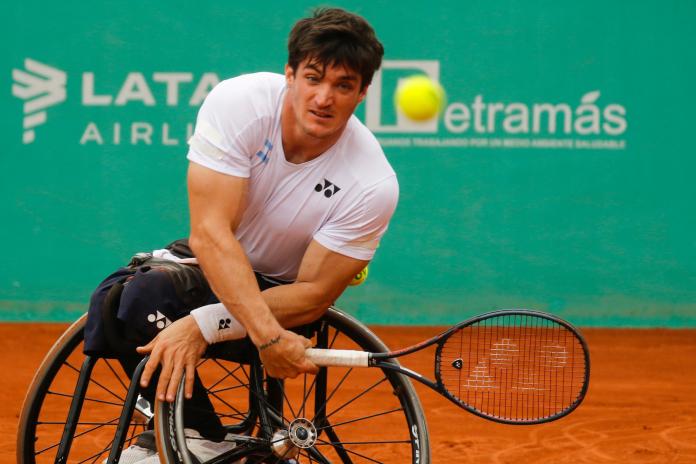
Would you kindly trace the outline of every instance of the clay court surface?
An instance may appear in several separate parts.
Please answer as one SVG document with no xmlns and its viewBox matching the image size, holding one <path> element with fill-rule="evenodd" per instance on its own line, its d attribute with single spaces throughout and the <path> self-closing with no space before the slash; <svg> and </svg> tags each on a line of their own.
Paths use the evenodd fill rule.
<svg viewBox="0 0 696 464">
<path fill-rule="evenodd" d="M 696 463 L 696 330 L 630 330 L 586 329 L 585 333 L 592 355 L 592 373 L 589 392 L 585 401 L 573 414 L 554 423 L 532 426 L 512 426 L 495 424 L 466 413 L 424 387 L 417 386 L 427 417 L 431 439 L 432 461 L 436 463 L 604 463 L 613 462 L 636 463 Z M 46 352 L 68 325 L 62 324 L 0 324 L 0 390 L 3 396 L 0 416 L 0 463 L 15 463 L 15 443 L 18 417 L 26 389 Z M 438 332 L 438 328 L 412 328 L 378 327 L 374 329 L 391 348 L 411 345 Z M 429 375 L 432 371 L 431 353 L 411 356 L 405 365 Z"/>
</svg>

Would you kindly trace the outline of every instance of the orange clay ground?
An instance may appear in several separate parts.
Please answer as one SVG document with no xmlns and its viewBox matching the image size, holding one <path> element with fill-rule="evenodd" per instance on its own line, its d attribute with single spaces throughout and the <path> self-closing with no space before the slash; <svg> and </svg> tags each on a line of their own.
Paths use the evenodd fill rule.
<svg viewBox="0 0 696 464">
<path fill-rule="evenodd" d="M 433 463 L 610 463 L 696 463 L 696 330 L 670 330 L 584 329 L 592 357 L 592 372 L 589 392 L 583 404 L 569 416 L 553 423 L 531 426 L 512 426 L 493 423 L 467 413 L 424 387 L 416 386 L 426 412 L 430 433 Z M 18 417 L 25 392 L 44 355 L 67 324 L 24 324 L 2 323 L 0 327 L 0 392 L 2 403 L 0 410 L 0 463 L 15 463 L 15 447 Z M 438 328 L 417 328 L 375 327 L 375 331 L 391 348 L 405 347 L 438 333 Z M 410 356 L 406 365 L 429 376 L 432 372 L 432 354 Z"/>
</svg>

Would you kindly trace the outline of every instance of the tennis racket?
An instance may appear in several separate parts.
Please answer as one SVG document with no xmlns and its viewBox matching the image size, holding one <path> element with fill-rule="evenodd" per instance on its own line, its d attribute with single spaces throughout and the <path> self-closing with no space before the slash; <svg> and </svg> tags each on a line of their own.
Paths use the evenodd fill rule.
<svg viewBox="0 0 696 464">
<path fill-rule="evenodd" d="M 307 349 L 307 357 L 319 366 L 375 367 L 397 371 L 431 388 L 466 410 L 483 418 L 506 424 L 535 424 L 556 420 L 572 412 L 583 400 L 588 388 L 590 368 L 590 358 L 586 342 L 578 330 L 567 322 L 553 315 L 533 310 L 501 310 L 484 314 L 460 323 L 432 338 L 407 348 L 387 353 L 371 353 L 351 350 Z M 435 344 L 434 381 L 396 363 L 393 359 L 419 351 Z"/>
</svg>

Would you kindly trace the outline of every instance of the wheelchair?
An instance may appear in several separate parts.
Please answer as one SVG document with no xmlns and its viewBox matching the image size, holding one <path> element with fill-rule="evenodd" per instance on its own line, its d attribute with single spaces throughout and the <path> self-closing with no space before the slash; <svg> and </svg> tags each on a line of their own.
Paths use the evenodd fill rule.
<svg viewBox="0 0 696 464">
<path fill-rule="evenodd" d="M 197 369 L 199 376 L 233 447 L 222 454 L 206 462 L 259 464 L 264 463 L 393 463 L 430 464 L 428 429 L 420 402 L 413 386 L 407 377 L 389 370 L 336 367 L 321 368 L 317 375 L 302 375 L 294 379 L 278 380 L 266 375 L 255 348 L 240 351 L 233 341 L 210 346 Z M 200 463 L 188 447 L 196 437 L 184 425 L 186 411 L 182 383 L 175 402 L 151 404 L 139 394 L 139 380 L 146 358 L 139 363 L 130 379 L 125 373 L 114 353 L 87 356 L 83 352 L 86 313 L 57 340 L 37 371 L 26 396 L 19 422 L 17 441 L 17 462 L 21 464 L 45 463 L 117 463 L 122 451 L 142 434 L 153 429 L 161 463 Z M 383 342 L 357 319 L 331 306 L 322 319 L 308 326 L 306 334 L 317 347 L 366 350 L 373 352 L 389 351 Z"/>
</svg>

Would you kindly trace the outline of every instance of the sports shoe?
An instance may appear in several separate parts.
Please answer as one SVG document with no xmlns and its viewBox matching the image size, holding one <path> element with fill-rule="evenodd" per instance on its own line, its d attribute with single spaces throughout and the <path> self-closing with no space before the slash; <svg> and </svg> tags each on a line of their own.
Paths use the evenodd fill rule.
<svg viewBox="0 0 696 464">
<path fill-rule="evenodd" d="M 203 438 L 195 429 L 185 429 L 186 443 L 189 450 L 192 453 L 197 457 L 199 461 L 204 462 L 209 460 L 233 449 L 237 444 L 231 440 L 231 436 L 227 435 L 222 441 L 216 442 Z"/>
<path fill-rule="evenodd" d="M 120 459 L 118 460 L 118 464 L 133 464 L 138 463 L 147 458 L 151 456 L 155 456 L 157 452 L 135 445 L 131 445 L 130 447 L 122 451 Z M 102 462 L 106 463 L 106 459 Z"/>
<path fill-rule="evenodd" d="M 205 462 L 218 456 L 235 448 L 236 444 L 232 439 L 232 435 L 227 435 L 223 441 L 217 442 L 203 438 L 197 430 L 185 428 L 186 443 L 189 451 L 201 462 Z M 159 464 L 159 456 L 156 454 L 145 457 L 143 461 L 138 461 L 137 464 Z"/>
<path fill-rule="evenodd" d="M 139 463 L 148 458 L 153 457 L 157 458 L 155 445 L 154 434 L 152 431 L 146 431 L 139 435 L 135 443 L 122 451 L 118 464 L 132 464 Z M 108 461 L 108 456 L 103 462 L 104 464 Z"/>
</svg>

